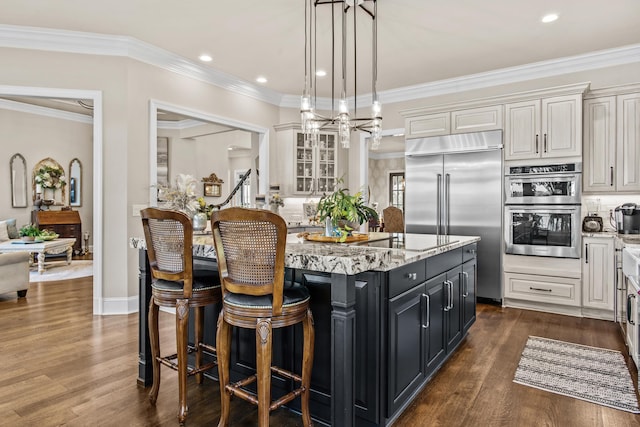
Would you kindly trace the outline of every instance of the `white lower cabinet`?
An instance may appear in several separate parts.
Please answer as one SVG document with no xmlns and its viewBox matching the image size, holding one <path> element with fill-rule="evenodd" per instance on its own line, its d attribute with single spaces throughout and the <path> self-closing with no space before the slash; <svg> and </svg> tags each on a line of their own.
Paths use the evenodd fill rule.
<svg viewBox="0 0 640 427">
<path fill-rule="evenodd" d="M 599 317 L 614 321 L 615 278 L 614 263 L 614 238 L 583 237 L 582 274 L 582 303 L 585 313 L 589 317 Z"/>
<path fill-rule="evenodd" d="M 580 293 L 580 280 L 575 278 L 537 275 L 505 272 L 505 298 L 509 298 L 527 301 L 578 307 L 581 305 Z"/>
</svg>

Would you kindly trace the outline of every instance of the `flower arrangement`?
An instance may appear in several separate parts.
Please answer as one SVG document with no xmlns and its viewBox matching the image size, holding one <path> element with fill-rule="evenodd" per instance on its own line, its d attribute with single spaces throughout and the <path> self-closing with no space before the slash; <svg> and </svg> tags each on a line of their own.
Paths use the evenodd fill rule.
<svg viewBox="0 0 640 427">
<path fill-rule="evenodd" d="M 158 186 L 158 199 L 164 201 L 164 206 L 168 208 L 181 211 L 191 216 L 200 210 L 200 203 L 196 195 L 197 180 L 191 175 L 183 174 L 179 174 L 176 178 L 176 183 L 175 187 L 167 186 Z"/>
<path fill-rule="evenodd" d="M 269 204 L 273 207 L 284 207 L 284 202 L 280 195 L 276 193 L 271 196 L 269 200 Z"/>
<path fill-rule="evenodd" d="M 60 189 L 66 185 L 66 178 L 62 169 L 56 166 L 43 165 L 45 166 L 40 167 L 35 176 L 36 185 L 37 183 L 44 189 Z"/>
<path fill-rule="evenodd" d="M 207 215 L 207 219 L 211 219 L 211 213 L 213 209 L 213 205 L 211 204 L 207 205 L 205 200 L 204 197 L 200 197 L 197 199 L 198 205 L 198 212 L 204 213 Z"/>
</svg>

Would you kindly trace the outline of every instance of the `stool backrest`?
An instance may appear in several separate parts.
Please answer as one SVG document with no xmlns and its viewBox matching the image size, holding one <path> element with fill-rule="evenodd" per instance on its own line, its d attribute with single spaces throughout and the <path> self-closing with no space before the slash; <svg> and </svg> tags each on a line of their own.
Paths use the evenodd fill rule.
<svg viewBox="0 0 640 427">
<path fill-rule="evenodd" d="M 287 229 L 286 223 L 282 217 L 270 211 L 235 207 L 212 212 L 211 223 L 223 296 L 223 301 L 226 292 L 258 296 L 272 294 L 273 314 L 278 315 L 282 313 L 282 306 L 284 279 L 284 265 Z"/>
<path fill-rule="evenodd" d="M 384 226 L 384 232 L 399 232 L 404 233 L 404 219 L 402 210 L 394 206 L 389 206 L 383 210 Z"/>
<path fill-rule="evenodd" d="M 147 253 L 153 278 L 170 281 L 182 282 L 185 298 L 190 298 L 192 294 L 193 266 L 193 230 L 191 220 L 186 214 L 176 211 L 154 208 L 147 208 L 141 211 L 142 222 L 146 241 Z"/>
</svg>

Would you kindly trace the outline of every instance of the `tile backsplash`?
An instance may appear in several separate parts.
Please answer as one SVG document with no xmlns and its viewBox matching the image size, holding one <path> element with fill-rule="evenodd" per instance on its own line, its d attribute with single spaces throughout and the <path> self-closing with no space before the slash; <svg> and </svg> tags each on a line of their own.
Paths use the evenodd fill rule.
<svg viewBox="0 0 640 427">
<path fill-rule="evenodd" d="M 604 230 L 615 230 L 615 226 L 613 223 L 613 219 L 610 220 L 610 211 L 613 211 L 616 207 L 626 203 L 635 203 L 640 205 L 640 194 L 635 194 L 621 195 L 582 195 L 582 218 L 592 211 L 589 210 L 591 206 L 599 201 L 600 206 L 597 212 L 603 219 Z"/>
</svg>

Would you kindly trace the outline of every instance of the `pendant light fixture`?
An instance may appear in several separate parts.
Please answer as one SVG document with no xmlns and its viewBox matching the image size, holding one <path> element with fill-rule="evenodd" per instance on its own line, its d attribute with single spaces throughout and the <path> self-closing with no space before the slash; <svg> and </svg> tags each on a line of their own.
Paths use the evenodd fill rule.
<svg viewBox="0 0 640 427">
<path fill-rule="evenodd" d="M 338 132 L 338 139 L 344 148 L 349 148 L 352 130 L 368 132 L 371 136 L 372 148 L 376 149 L 380 145 L 382 120 L 381 107 L 377 93 L 377 0 L 305 0 L 305 81 L 301 104 L 301 120 L 305 141 L 314 146 L 317 145 L 319 132 L 323 130 Z M 357 117 L 358 107 L 357 78 L 358 58 L 357 33 L 359 18 L 370 19 L 372 33 L 371 50 L 371 115 L 366 117 Z M 319 46 L 329 46 L 331 65 L 331 103 L 328 115 L 319 114 L 317 106 L 317 86 L 318 64 L 327 59 L 318 58 Z M 348 43 L 353 45 L 353 79 L 347 79 L 347 49 Z M 329 9 L 330 17 L 329 22 L 318 22 L 317 10 L 322 7 Z M 318 27 L 323 29 L 330 25 L 330 37 L 317 38 Z M 353 86 L 353 114 L 350 113 L 348 84 Z M 340 83 L 340 96 L 336 102 L 336 81 Z M 337 79 L 335 73 L 339 66 L 341 75 Z"/>
</svg>

